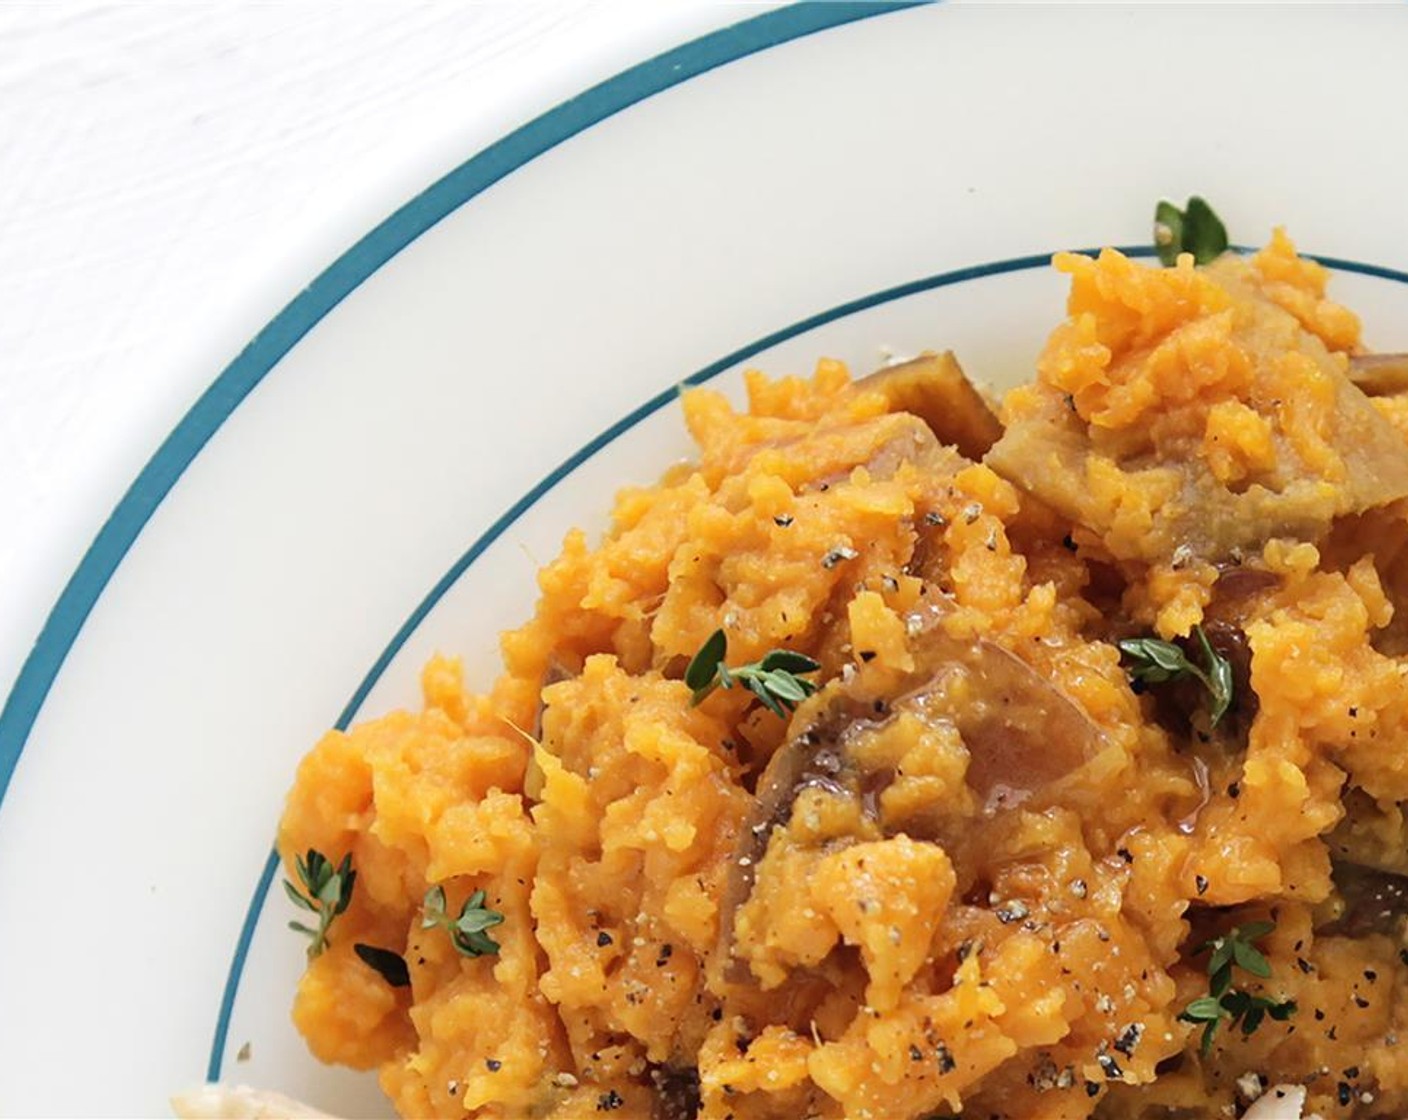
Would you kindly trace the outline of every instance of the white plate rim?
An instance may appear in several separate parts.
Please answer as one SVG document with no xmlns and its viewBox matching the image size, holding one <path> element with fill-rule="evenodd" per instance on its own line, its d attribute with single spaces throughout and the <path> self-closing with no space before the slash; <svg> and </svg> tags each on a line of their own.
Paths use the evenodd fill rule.
<svg viewBox="0 0 1408 1120">
<path fill-rule="evenodd" d="M 406 246 L 486 189 L 555 146 L 632 105 L 727 63 L 822 30 L 938 0 L 864 0 L 820 3 L 803 1 L 738 22 L 694 39 L 617 74 L 539 116 L 477 153 L 392 213 L 335 260 L 261 329 L 182 417 L 135 478 L 86 551 L 49 614 L 0 712 L 0 809 L 31 730 L 87 618 L 130 549 L 164 499 L 220 427 L 306 333 Z M 398 651 L 428 613 L 475 560 L 542 497 L 594 454 L 673 400 L 680 386 L 671 386 L 635 408 L 561 462 L 492 522 L 430 589 L 384 647 L 333 724 L 345 728 Z M 879 290 L 816 313 L 755 340 L 685 377 L 679 385 L 699 385 L 776 344 L 851 314 L 935 288 L 1049 265 L 1048 251 L 963 267 Z M 271 854 L 251 898 L 223 992 L 209 1058 L 209 1079 L 220 1076 L 231 1013 L 254 927 L 278 867 Z M 1303 253 L 1334 269 L 1408 284 L 1408 272 L 1346 259 Z M 1125 255 L 1148 258 L 1154 251 L 1146 246 L 1122 246 Z"/>
<path fill-rule="evenodd" d="M 148 460 L 98 531 L 51 609 L 0 710 L 0 809 L 31 729 L 72 645 L 111 577 L 157 508 L 222 424 L 287 353 L 336 306 L 416 238 L 499 181 L 561 143 L 637 103 L 723 65 L 810 34 L 860 20 L 934 3 L 938 0 L 802 0 L 705 34 L 618 73 L 538 116 L 484 148 L 405 203 L 346 250 L 267 323 L 209 385 Z"/>
<path fill-rule="evenodd" d="M 86 621 L 134 543 L 189 466 L 239 406 L 309 331 L 396 255 L 439 222 L 512 173 L 572 137 L 649 98 L 724 65 L 811 34 L 869 18 L 929 4 L 936 0 L 803 0 L 737 22 L 689 40 L 603 80 L 487 145 L 399 207 L 341 254 L 262 327 L 191 405 L 138 473 L 97 532 L 46 617 L 0 709 L 0 811 L 34 725 Z M 240 935 L 221 1002 L 208 1070 L 212 1079 L 218 1076 L 229 1016 L 258 906 L 276 869 L 271 861 L 265 868 Z M 526 507 L 521 499 L 477 543 L 481 550 Z M 384 668 L 390 652 L 379 658 L 363 682 L 366 689 Z M 360 687 L 338 721 L 351 717 L 365 692 Z M 415 627 L 410 620 L 393 637 L 390 651 Z M 443 579 L 422 602 L 423 608 L 449 586 Z M 462 557 L 453 570 L 458 574 L 469 562 Z"/>
<path fill-rule="evenodd" d="M 639 102 L 732 61 L 828 28 L 935 2 L 931 0 L 851 0 L 823 3 L 804 0 L 707 33 L 625 70 L 540 115 L 479 151 L 393 212 L 338 257 L 258 331 L 179 420 L 124 493 L 84 553 L 47 616 L 0 710 L 0 809 L 31 730 L 68 653 L 113 574 L 162 501 L 215 433 L 279 361 L 338 304 L 419 236 L 491 186 L 559 144 Z"/>
<path fill-rule="evenodd" d="M 418 627 L 470 567 L 494 543 L 562 481 L 599 452 L 676 399 L 681 388 L 703 385 L 776 345 L 851 315 L 914 295 L 977 280 L 1049 267 L 1054 250 L 957 268 L 878 290 L 813 314 L 748 343 L 682 379 L 678 384 L 662 390 L 599 433 L 547 473 L 486 528 L 439 578 L 386 643 L 331 727 L 344 731 L 359 717 L 361 705 Z M 217 1016 L 207 1070 L 207 1080 L 218 1081 L 221 1077 L 231 1018 L 254 935 L 280 864 L 277 852 L 271 850 L 251 896 L 230 965 Z M 1314 260 L 1334 270 L 1397 282 L 1408 286 L 1408 272 L 1354 260 L 1304 252 L 1300 256 Z M 1151 245 L 1123 245 L 1114 248 L 1131 258 L 1154 258 L 1156 251 Z M 1099 246 L 1068 251 L 1092 256 L 1100 252 Z M 1255 252 L 1255 247 L 1237 244 L 1229 248 L 1242 253 Z"/>
</svg>

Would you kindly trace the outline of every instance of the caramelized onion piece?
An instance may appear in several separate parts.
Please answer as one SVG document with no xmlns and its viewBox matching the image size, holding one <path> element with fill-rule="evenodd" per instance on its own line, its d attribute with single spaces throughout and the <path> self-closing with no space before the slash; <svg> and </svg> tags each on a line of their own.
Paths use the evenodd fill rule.
<svg viewBox="0 0 1408 1120">
<path fill-rule="evenodd" d="M 651 1107 L 651 1120 L 695 1120 L 701 1107 L 699 1070 L 692 1066 L 661 1065 L 652 1067 L 649 1072 L 649 1077 L 655 1092 Z"/>
<path fill-rule="evenodd" d="M 1376 396 L 1392 395 L 1408 391 L 1408 353 L 1360 354 L 1350 358 L 1348 377 L 1365 395 Z"/>
<path fill-rule="evenodd" d="M 1402 934 L 1408 921 L 1408 877 L 1368 867 L 1343 862 L 1334 864 L 1332 876 L 1342 903 L 1341 913 L 1317 932 L 1325 935 L 1361 938 L 1371 934 L 1383 934 L 1398 939 Z"/>
<path fill-rule="evenodd" d="M 1085 713 L 1055 685 L 1010 651 L 985 639 L 962 644 L 937 629 L 931 631 L 922 659 L 930 673 L 929 682 L 915 694 L 922 710 L 937 700 L 937 706 L 925 714 L 940 722 L 953 721 L 971 755 L 966 779 L 989 813 L 1015 806 L 1083 764 L 1102 744 L 1102 734 Z M 942 677 L 956 673 L 967 677 L 968 703 L 949 708 Z"/>
<path fill-rule="evenodd" d="M 803 487 L 807 490 L 825 490 L 848 479 L 856 467 L 864 467 L 873 479 L 890 479 L 906 465 L 935 476 L 950 475 L 971 464 L 954 447 L 943 445 L 923 418 L 899 410 L 850 425 L 845 432 L 829 434 L 827 438 L 809 447 L 814 475 Z M 811 436 L 779 441 L 770 446 L 786 446 L 802 443 Z"/>
<path fill-rule="evenodd" d="M 1247 565 L 1226 567 L 1219 574 L 1213 586 L 1213 598 L 1207 614 L 1230 618 L 1234 617 L 1258 594 L 1279 588 L 1283 582 L 1283 577 L 1276 572 Z"/>
<path fill-rule="evenodd" d="M 721 907 L 721 959 L 730 960 L 734 914 L 751 894 L 756 866 L 763 856 L 773 829 L 789 821 L 793 804 L 804 789 L 819 787 L 860 799 L 871 817 L 877 817 L 876 801 L 893 775 L 864 769 L 847 748 L 853 737 L 908 712 L 931 724 L 955 728 L 970 753 L 967 781 L 988 817 L 1021 804 L 1082 765 L 1104 746 L 1103 734 L 1086 713 L 1050 681 L 1006 648 L 986 639 L 962 640 L 951 637 L 940 624 L 941 612 L 930 609 L 910 618 L 918 634 L 910 649 L 917 662 L 900 687 L 883 696 L 868 689 L 863 675 L 831 682 L 800 714 L 789 738 L 775 754 L 760 779 L 757 798 L 744 826 Z"/>
<path fill-rule="evenodd" d="M 1382 806 L 1361 788 L 1346 789 L 1342 799 L 1346 814 L 1326 838 L 1332 859 L 1339 863 L 1359 866 L 1397 875 L 1408 877 L 1408 841 L 1401 807 Z"/>
<path fill-rule="evenodd" d="M 950 350 L 940 354 L 926 353 L 908 361 L 884 368 L 860 380 L 857 386 L 884 394 L 894 412 L 906 412 L 922 420 L 943 444 L 955 446 L 966 457 L 978 461 L 1003 434 L 1002 424 L 986 400 L 967 377 Z"/>
<path fill-rule="evenodd" d="M 1329 490 L 1318 477 L 1286 468 L 1282 476 L 1234 490 L 1218 482 L 1199 455 L 1118 463 L 1098 453 L 1072 415 L 1054 407 L 1009 429 L 984 460 L 997 473 L 1103 539 L 1119 559 L 1171 564 L 1179 554 L 1216 563 L 1259 550 L 1274 536 L 1318 542 L 1328 531 L 1335 518 L 1379 507 L 1408 495 L 1408 459 L 1403 454 L 1403 439 L 1342 374 L 1336 403 L 1327 420 L 1330 442 L 1343 460 L 1346 478 Z M 1148 532 L 1114 536 L 1117 508 L 1093 489 L 1091 480 L 1097 463 L 1109 474 L 1122 474 L 1130 494 L 1169 491 L 1170 496 L 1156 505 Z"/>
<path fill-rule="evenodd" d="M 1205 444 L 1222 438 L 1181 393 L 1141 388 L 1134 379 L 1145 374 L 1150 347 L 1167 343 L 1174 335 L 1114 348 L 1106 368 L 1118 407 L 1096 401 L 1081 402 L 1064 391 L 1067 382 L 1045 377 L 1009 396 L 1006 431 L 984 460 L 991 468 L 1097 536 L 1118 559 L 1164 565 L 1181 556 L 1215 563 L 1257 553 L 1275 536 L 1313 542 L 1323 539 L 1336 519 L 1383 506 L 1408 495 L 1408 464 L 1403 437 L 1348 375 L 1342 358 L 1261 294 L 1242 260 L 1228 255 L 1206 269 L 1238 307 L 1227 350 L 1248 360 L 1251 381 L 1225 402 L 1217 389 L 1202 403 L 1211 408 L 1225 403 L 1259 414 L 1255 428 L 1269 437 L 1268 454 L 1235 472 L 1217 472 Z M 1307 455 L 1300 445 L 1297 416 L 1313 391 L 1317 436 L 1333 455 Z M 1063 343 L 1042 360 L 1057 368 L 1070 356 Z M 1372 372 L 1379 383 L 1390 384 L 1388 355 Z M 1124 407 L 1146 390 L 1154 396 L 1134 411 Z M 1363 379 L 1371 372 L 1361 361 Z"/>
</svg>

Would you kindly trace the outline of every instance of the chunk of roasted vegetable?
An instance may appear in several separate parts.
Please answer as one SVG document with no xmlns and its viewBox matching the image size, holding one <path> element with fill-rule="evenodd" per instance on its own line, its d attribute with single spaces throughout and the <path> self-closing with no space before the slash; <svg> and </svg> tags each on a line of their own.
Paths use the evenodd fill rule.
<svg viewBox="0 0 1408 1120">
<path fill-rule="evenodd" d="M 949 841 L 961 823 L 962 807 L 925 798 L 885 800 L 885 793 L 899 778 L 882 742 L 903 723 L 918 734 L 932 733 L 957 739 L 967 757 L 965 779 L 974 813 L 985 818 L 1030 800 L 1093 757 L 1105 745 L 1102 733 L 1085 712 L 1053 683 L 1007 649 L 987 639 L 954 638 L 944 629 L 942 611 L 929 609 L 910 616 L 914 669 L 901 681 L 872 682 L 863 674 L 834 679 L 798 714 L 790 734 L 763 773 L 722 905 L 724 960 L 732 937 L 732 916 L 746 900 L 773 828 L 788 823 L 797 799 L 807 789 L 822 789 L 860 802 L 867 831 Z"/>
<path fill-rule="evenodd" d="M 1408 354 L 1403 353 L 1358 354 L 1350 359 L 1348 374 L 1350 380 L 1368 396 L 1394 395 L 1408 391 Z"/>
<path fill-rule="evenodd" d="M 926 353 L 907 361 L 881 369 L 857 382 L 860 388 L 881 393 L 895 412 L 906 412 L 922 420 L 943 444 L 955 446 L 967 458 L 980 460 L 1002 435 L 1002 424 L 983 395 L 967 377 L 951 351 Z"/>
<path fill-rule="evenodd" d="M 1227 255 L 1205 268 L 1149 269 L 1108 250 L 1098 260 L 1066 254 L 1057 265 L 1074 276 L 1069 319 L 1053 335 L 1038 365 L 1039 380 L 1006 398 L 1006 433 L 987 456 L 989 466 L 1096 534 L 1118 559 L 1165 564 L 1196 559 L 1216 563 L 1259 551 L 1270 538 L 1319 541 L 1338 517 L 1381 506 L 1408 494 L 1408 462 L 1401 437 L 1348 376 L 1349 359 L 1277 301 L 1271 265 Z"/>
</svg>

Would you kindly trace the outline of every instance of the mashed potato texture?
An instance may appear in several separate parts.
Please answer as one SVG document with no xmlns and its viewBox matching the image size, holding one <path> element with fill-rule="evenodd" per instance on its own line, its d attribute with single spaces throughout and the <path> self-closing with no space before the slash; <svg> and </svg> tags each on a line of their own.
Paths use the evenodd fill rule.
<svg viewBox="0 0 1408 1120">
<path fill-rule="evenodd" d="M 1266 1086 L 1283 1085 L 1322 1118 L 1408 1116 L 1408 957 L 1392 907 L 1363 901 L 1408 870 L 1408 665 L 1399 609 L 1408 588 L 1408 407 L 1363 395 L 1346 374 L 1361 345 L 1358 319 L 1325 296 L 1326 272 L 1279 235 L 1258 255 L 1158 269 L 1113 252 L 1055 260 L 1072 281 L 1067 318 L 1053 330 L 1032 381 L 1008 394 L 986 455 L 903 407 L 915 398 L 823 360 L 809 379 L 748 374 L 746 408 L 704 388 L 681 397 L 697 459 L 619 494 L 604 540 L 573 532 L 541 573 L 535 617 L 502 638 L 504 673 L 488 692 L 468 688 L 455 659 L 437 656 L 423 670 L 424 705 L 328 733 L 301 762 L 281 823 L 280 853 L 352 854 L 356 894 L 298 985 L 293 1019 L 319 1059 L 373 1070 L 403 1116 L 749 1120 L 1238 1116 Z M 1204 1053 L 1201 1026 L 1179 1015 L 1209 990 L 1207 940 L 1260 920 L 1269 977 L 1238 970 L 1237 989 L 1296 1008 L 1250 1032 L 1224 1023 Z M 719 689 L 694 706 L 683 669 L 720 627 L 734 666 L 785 648 L 815 659 L 817 692 L 782 720 L 743 688 Z M 1140 635 L 1178 644 L 1197 663 L 1200 631 L 1230 668 L 1233 706 L 1215 726 L 1197 680 L 1137 684 L 1117 643 Z M 424 895 L 438 884 L 455 912 L 476 889 L 503 916 L 496 955 L 467 956 L 421 918 Z M 411 984 L 394 988 L 354 952 L 360 942 L 403 955 Z"/>
</svg>

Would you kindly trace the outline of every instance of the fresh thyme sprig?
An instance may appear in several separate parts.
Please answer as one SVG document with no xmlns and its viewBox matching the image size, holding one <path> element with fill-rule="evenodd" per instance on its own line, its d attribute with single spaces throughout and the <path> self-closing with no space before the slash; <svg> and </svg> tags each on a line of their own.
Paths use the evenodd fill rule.
<svg viewBox="0 0 1408 1120">
<path fill-rule="evenodd" d="M 501 947 L 485 931 L 504 922 L 504 915 L 484 906 L 486 892 L 481 889 L 472 893 L 464 904 L 458 917 L 451 917 L 446 910 L 446 896 L 442 886 L 436 884 L 427 891 L 423 900 L 422 929 L 441 928 L 448 932 L 457 951 L 468 957 L 497 954 Z"/>
<path fill-rule="evenodd" d="M 1146 684 L 1159 684 L 1192 676 L 1202 683 L 1210 695 L 1209 713 L 1211 726 L 1215 727 L 1228 711 L 1234 698 L 1232 664 L 1214 650 L 1201 625 L 1194 627 L 1194 633 L 1201 648 L 1204 663 L 1202 667 L 1191 661 L 1179 645 L 1155 638 L 1124 639 L 1118 643 L 1120 651 L 1129 661 L 1128 674 L 1134 681 Z"/>
<path fill-rule="evenodd" d="M 771 650 L 758 661 L 731 668 L 726 664 L 727 636 L 720 628 L 711 635 L 690 662 L 685 672 L 684 681 L 693 691 L 692 704 L 698 705 L 719 686 L 727 690 L 738 684 L 752 692 L 769 711 L 784 719 L 798 704 L 817 691 L 817 685 L 798 674 L 813 673 L 821 668 L 818 662 L 798 652 L 780 649 Z"/>
<path fill-rule="evenodd" d="M 1294 1000 L 1273 1000 L 1232 987 L 1234 966 L 1262 979 L 1270 979 L 1271 965 L 1253 943 L 1274 930 L 1275 924 L 1266 920 L 1232 928 L 1228 933 L 1200 945 L 1195 953 L 1208 951 L 1209 995 L 1191 1001 L 1179 1016 L 1179 1020 L 1204 1025 L 1200 1048 L 1204 1057 L 1209 1053 L 1218 1027 L 1225 1019 L 1231 1027 L 1239 1025 L 1244 1036 L 1254 1033 L 1267 1016 L 1276 1021 L 1285 1021 L 1297 1010 Z"/>
<path fill-rule="evenodd" d="M 310 848 L 305 855 L 294 857 L 302 891 L 286 878 L 283 883 L 286 892 L 295 905 L 317 915 L 318 923 L 315 929 L 297 921 L 289 921 L 288 927 L 311 938 L 307 951 L 309 961 L 319 956 L 329 946 L 328 931 L 334 919 L 346 911 L 350 903 L 357 874 L 352 868 L 350 852 L 335 868 L 330 860 L 319 851 Z"/>
<path fill-rule="evenodd" d="M 1154 245 L 1160 260 L 1164 266 L 1173 266 L 1181 252 L 1192 252 L 1196 264 L 1207 264 L 1227 250 L 1229 242 L 1225 226 L 1207 202 L 1199 196 L 1191 196 L 1183 211 L 1167 200 L 1161 200 L 1156 207 L 1154 223 Z"/>
</svg>

